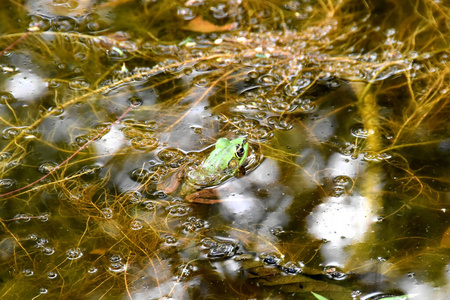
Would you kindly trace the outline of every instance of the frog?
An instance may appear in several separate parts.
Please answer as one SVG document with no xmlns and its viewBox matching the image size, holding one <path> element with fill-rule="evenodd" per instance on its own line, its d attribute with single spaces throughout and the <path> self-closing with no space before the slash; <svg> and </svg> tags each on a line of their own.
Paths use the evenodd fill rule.
<svg viewBox="0 0 450 300">
<path fill-rule="evenodd" d="M 179 195 L 183 197 L 190 202 L 196 203 L 211 204 L 221 202 L 221 200 L 215 199 L 216 194 L 213 188 L 234 177 L 241 177 L 245 174 L 244 164 L 248 155 L 249 149 L 248 141 L 246 137 L 241 137 L 231 140 L 224 138 L 220 138 L 216 141 L 214 149 L 198 166 L 187 166 L 177 171 L 168 184 L 162 191 L 166 194 L 171 194 L 179 190 Z"/>
</svg>

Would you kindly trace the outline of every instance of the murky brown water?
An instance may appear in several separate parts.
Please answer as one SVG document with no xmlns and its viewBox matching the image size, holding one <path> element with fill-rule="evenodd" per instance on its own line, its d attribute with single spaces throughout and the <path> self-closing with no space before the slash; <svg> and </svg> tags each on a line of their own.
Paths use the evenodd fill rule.
<svg viewBox="0 0 450 300">
<path fill-rule="evenodd" d="M 450 150 L 449 101 L 449 42 L 450 6 L 440 1 L 317 1 L 36 1 L 4 1 L 0 5 L 0 168 L 0 283 L 0 299 L 318 299 L 408 299 L 447 299 L 450 289 L 449 154 Z M 214 204 L 193 203 L 176 191 L 167 195 L 161 187 L 184 169 L 196 166 L 211 152 L 220 136 L 231 139 L 244 136 L 249 140 L 249 152 L 244 171 L 215 188 Z"/>
</svg>

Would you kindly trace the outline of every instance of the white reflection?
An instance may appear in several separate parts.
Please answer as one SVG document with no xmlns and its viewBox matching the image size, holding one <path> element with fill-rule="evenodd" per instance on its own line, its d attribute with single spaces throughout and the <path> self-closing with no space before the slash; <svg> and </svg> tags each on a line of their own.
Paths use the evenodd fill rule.
<svg viewBox="0 0 450 300">
<path fill-rule="evenodd" d="M 291 204 L 292 197 L 284 193 L 284 187 L 278 183 L 280 175 L 280 171 L 277 162 L 271 159 L 265 159 L 258 167 L 257 169 L 242 178 L 233 181 L 219 188 L 218 191 L 220 198 L 224 200 L 218 208 L 222 217 L 233 221 L 233 226 L 238 226 L 247 227 L 255 224 L 259 224 L 265 228 L 270 228 L 276 226 L 285 226 L 289 219 L 285 212 L 287 206 Z M 264 190 L 265 196 L 263 197 L 254 194 L 256 190 Z"/>
<path fill-rule="evenodd" d="M 198 144 L 199 139 L 203 136 L 213 136 L 217 134 L 216 129 L 212 124 L 213 120 L 211 117 L 211 110 L 208 109 L 209 103 L 207 99 L 208 90 L 204 87 L 197 87 L 191 91 L 191 93 L 183 98 L 181 105 L 190 104 L 189 108 L 181 118 L 175 122 L 173 128 L 170 128 L 166 134 L 161 134 L 161 140 L 166 142 L 170 145 L 183 145 L 183 149 L 187 151 L 192 150 L 192 148 Z M 196 128 L 201 130 L 201 134 L 194 133 Z M 198 99 L 204 99 L 197 103 Z"/>
<path fill-rule="evenodd" d="M 314 235 L 318 239 L 324 239 L 329 241 L 323 245 L 321 249 L 326 265 L 332 265 L 344 266 L 348 255 L 344 252 L 344 248 L 349 245 L 358 242 L 362 242 L 369 227 L 373 222 L 374 217 L 370 211 L 367 211 L 367 199 L 361 196 L 348 196 L 346 197 L 328 197 L 324 199 L 324 202 L 316 207 L 308 218 L 307 221 L 310 234 Z"/>
<path fill-rule="evenodd" d="M 47 83 L 42 80 L 40 76 L 30 71 L 24 70 L 11 77 L 6 81 L 6 90 L 10 92 L 16 99 L 21 100 L 28 101 L 32 101 L 40 98 L 41 95 L 46 92 L 47 88 Z"/>
<path fill-rule="evenodd" d="M 330 158 L 328 164 L 328 171 L 330 172 L 330 176 L 334 178 L 338 176 L 346 176 L 355 179 L 359 173 L 363 173 L 367 165 L 367 163 L 362 160 L 363 156 L 361 154 L 357 159 L 353 159 L 348 156 L 343 155 L 339 153 L 334 153 Z"/>
<path fill-rule="evenodd" d="M 308 229 L 311 235 L 318 239 L 322 239 L 328 241 L 322 246 L 321 250 L 325 265 L 345 266 L 348 256 L 344 251 L 347 246 L 355 243 L 364 241 L 365 235 L 375 218 L 369 205 L 369 200 L 360 195 L 355 194 L 343 197 L 328 197 L 324 198 L 322 203 L 315 208 L 307 219 Z M 364 172 L 366 165 L 361 156 L 356 159 L 351 159 L 347 156 L 340 154 L 335 154 L 330 157 L 327 169 L 332 179 L 338 176 L 347 176 L 355 180 L 359 173 Z"/>
<path fill-rule="evenodd" d="M 113 124 L 107 134 L 105 134 L 102 138 L 97 140 L 90 146 L 95 147 L 96 155 L 96 164 L 103 166 L 108 165 L 109 161 L 114 158 L 116 153 L 120 152 L 120 150 L 128 145 L 128 142 L 121 130 L 122 126 Z M 132 189 L 137 186 L 137 183 L 131 179 L 128 173 L 127 168 L 113 168 L 114 175 L 112 178 L 117 187 L 120 191 L 124 191 Z M 107 172 L 105 170 L 101 172 Z"/>
<path fill-rule="evenodd" d="M 114 124 L 104 136 L 96 141 L 94 143 L 97 156 L 97 163 L 102 165 L 111 159 L 111 157 L 123 147 L 126 142 L 123 132 L 120 130 L 120 126 Z"/>
<path fill-rule="evenodd" d="M 444 300 L 449 299 L 450 291 L 450 266 L 448 263 L 443 272 L 445 272 L 444 276 L 447 280 L 447 284 L 436 288 L 435 283 L 420 282 L 413 276 L 405 276 L 398 284 L 399 288 L 409 295 L 413 299 L 429 299 Z"/>
</svg>

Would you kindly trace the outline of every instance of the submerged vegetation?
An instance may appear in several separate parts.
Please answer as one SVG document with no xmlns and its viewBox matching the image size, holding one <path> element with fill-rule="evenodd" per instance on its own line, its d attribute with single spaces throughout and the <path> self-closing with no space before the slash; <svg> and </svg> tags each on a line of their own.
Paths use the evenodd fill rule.
<svg viewBox="0 0 450 300">
<path fill-rule="evenodd" d="M 8 0 L 0 2 L 0 169 L 0 299 L 72 298 L 77 299 L 366 299 L 445 299 L 450 290 L 450 217 L 449 212 L 450 116 L 450 7 L 440 1 L 367 1 L 345 0 L 313 1 L 214 1 L 192 0 L 184 1 Z M 246 137 L 250 146 L 244 174 L 217 187 L 218 204 L 191 204 L 182 194 L 165 194 L 160 185 L 182 168 L 202 162 L 219 138 Z"/>
</svg>

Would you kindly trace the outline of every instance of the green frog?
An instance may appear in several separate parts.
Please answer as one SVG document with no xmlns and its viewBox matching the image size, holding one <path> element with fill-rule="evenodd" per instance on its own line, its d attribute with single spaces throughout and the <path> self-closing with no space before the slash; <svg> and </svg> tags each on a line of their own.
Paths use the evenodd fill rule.
<svg viewBox="0 0 450 300">
<path fill-rule="evenodd" d="M 244 137 L 233 139 L 232 141 L 225 138 L 218 139 L 215 145 L 215 148 L 203 162 L 197 166 L 184 168 L 176 173 L 171 179 L 169 185 L 162 190 L 167 194 L 175 192 L 183 181 L 179 194 L 182 196 L 186 196 L 185 199 L 191 202 L 209 204 L 221 202 L 215 198 L 215 191 L 210 188 L 220 184 L 233 177 L 238 176 L 238 173 L 243 172 L 243 166 L 248 154 L 248 140 Z"/>
</svg>

